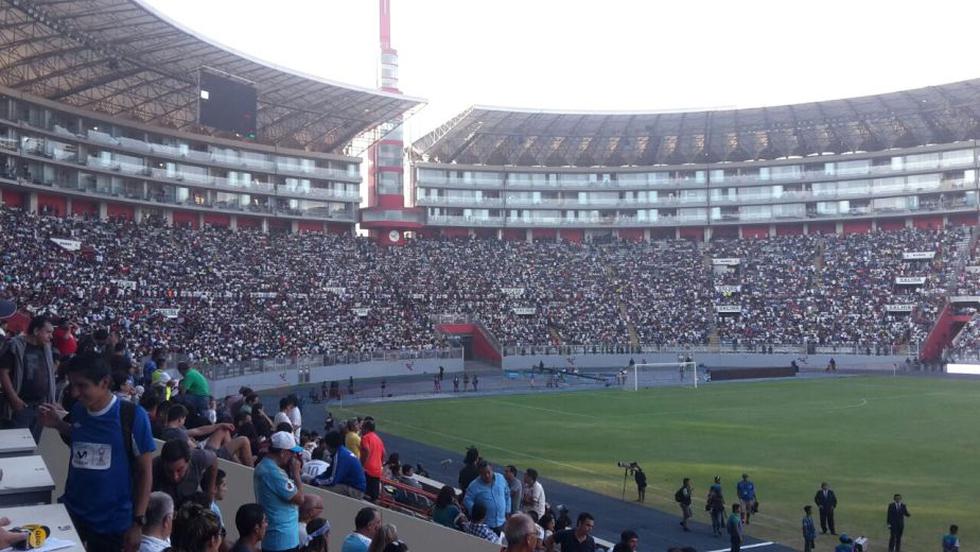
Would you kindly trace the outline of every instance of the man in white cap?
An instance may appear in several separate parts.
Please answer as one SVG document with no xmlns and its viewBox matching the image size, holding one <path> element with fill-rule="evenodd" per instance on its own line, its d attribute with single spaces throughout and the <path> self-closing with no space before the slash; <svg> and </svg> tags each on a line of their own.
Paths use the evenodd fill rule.
<svg viewBox="0 0 980 552">
<path fill-rule="evenodd" d="M 257 502 L 264 508 L 268 522 L 268 529 L 262 541 L 262 552 L 278 552 L 296 549 L 300 546 L 298 528 L 299 518 L 299 508 L 304 499 L 301 475 L 301 463 L 299 455 L 304 450 L 298 446 L 293 435 L 289 432 L 281 432 L 272 433 L 269 452 L 256 467 L 253 473 L 253 487 Z"/>
</svg>

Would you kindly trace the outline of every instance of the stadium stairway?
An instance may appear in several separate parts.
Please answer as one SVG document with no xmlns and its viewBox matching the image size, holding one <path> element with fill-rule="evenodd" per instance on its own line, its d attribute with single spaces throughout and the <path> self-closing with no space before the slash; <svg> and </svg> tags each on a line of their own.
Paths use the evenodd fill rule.
<svg viewBox="0 0 980 552">
<path fill-rule="evenodd" d="M 919 357 L 922 362 L 935 362 L 941 359 L 943 351 L 952 344 L 953 339 L 959 332 L 973 317 L 969 314 L 957 314 L 951 303 L 947 303 L 938 316 L 936 322 L 925 340 L 921 345 Z"/>
</svg>

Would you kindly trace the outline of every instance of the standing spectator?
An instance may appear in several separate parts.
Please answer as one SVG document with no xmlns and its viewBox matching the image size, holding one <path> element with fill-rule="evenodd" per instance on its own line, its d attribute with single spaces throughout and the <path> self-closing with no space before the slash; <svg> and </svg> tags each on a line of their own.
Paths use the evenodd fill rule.
<svg viewBox="0 0 980 552">
<path fill-rule="evenodd" d="M 547 552 L 554 552 L 556 544 L 560 545 L 562 552 L 593 552 L 597 550 L 595 541 L 591 535 L 594 525 L 594 517 L 590 514 L 586 512 L 581 512 L 578 517 L 575 528 L 562 530 L 555 533 L 546 539 L 544 543 L 544 547 Z"/>
<path fill-rule="evenodd" d="M 360 430 L 360 423 L 357 419 L 353 418 L 346 421 L 346 427 L 347 431 L 344 435 L 345 441 L 345 446 L 356 456 L 360 458 L 361 447 L 360 446 L 361 441 Z"/>
<path fill-rule="evenodd" d="M 957 535 L 958 531 L 958 526 L 954 524 L 949 527 L 949 533 L 943 536 L 942 541 L 942 552 L 959 552 L 960 548 L 959 540 Z"/>
<path fill-rule="evenodd" d="M 358 511 L 355 517 L 355 531 L 345 537 L 342 547 L 341 552 L 367 552 L 373 538 L 377 533 L 382 521 L 381 514 L 376 508 L 370 507 L 365 507 Z"/>
<path fill-rule="evenodd" d="M 453 391 L 455 392 L 459 392 L 459 389 L 460 379 L 458 375 L 454 375 L 453 382 Z"/>
<path fill-rule="evenodd" d="M 721 537 L 725 524 L 725 503 L 720 476 L 714 476 L 714 482 L 709 489 L 707 500 L 707 507 L 711 517 L 713 533 L 716 536 Z"/>
<path fill-rule="evenodd" d="M 84 352 L 68 362 L 68 376 L 73 393 L 78 398 L 67 417 L 60 419 L 57 405 L 49 403 L 42 406 L 40 412 L 45 426 L 55 428 L 71 445 L 71 458 L 62 501 L 71 516 L 77 532 L 89 551 L 120 550 L 125 543 L 127 551 L 138 548 L 141 537 L 141 528 L 146 525 L 146 511 L 152 484 L 152 465 L 151 454 L 155 448 L 148 417 L 141 407 L 116 398 L 110 391 L 110 369 L 102 356 Z M 107 449 L 110 454 L 99 453 Z"/>
<path fill-rule="evenodd" d="M 756 500 L 756 493 L 754 483 L 749 478 L 748 474 L 742 473 L 742 479 L 737 485 L 737 494 L 740 502 L 742 519 L 746 525 L 749 524 L 749 520 L 751 515 L 754 511 Z"/>
<path fill-rule="evenodd" d="M 458 483 L 459 487 L 463 492 L 465 497 L 465 491 L 471 482 L 479 476 L 479 470 L 476 465 L 480 458 L 478 449 L 475 447 L 468 447 L 463 462 L 463 466 L 460 470 L 458 476 Z"/>
<path fill-rule="evenodd" d="M 626 530 L 621 533 L 620 542 L 616 544 L 612 550 L 612 552 L 637 552 L 639 548 L 639 538 L 637 533 L 632 530 Z"/>
<path fill-rule="evenodd" d="M 504 474 L 510 493 L 511 507 L 507 515 L 519 512 L 521 507 L 523 496 L 523 484 L 521 478 L 518 477 L 518 472 L 516 467 L 512 465 L 507 465 Z"/>
<path fill-rule="evenodd" d="M 291 395 L 280 399 L 279 404 L 279 412 L 274 416 L 273 423 L 277 428 L 281 423 L 289 424 L 294 434 L 294 438 L 298 439 L 296 432 L 296 426 L 292 423 L 293 416 L 292 412 L 297 408 L 296 403 Z"/>
<path fill-rule="evenodd" d="M 289 421 L 293 428 L 295 438 L 296 438 L 299 442 L 302 428 L 302 416 L 298 398 L 293 393 L 290 397 L 293 407 L 288 413 Z"/>
<path fill-rule="evenodd" d="M 268 525 L 266 514 L 260 505 L 255 503 L 248 503 L 240 506 L 235 517 L 235 525 L 239 534 L 239 538 L 230 552 L 257 552 L 266 533 Z"/>
<path fill-rule="evenodd" d="M 478 385 L 479 379 L 477 374 L 474 374 L 472 381 L 473 391 L 476 392 L 478 391 Z"/>
<path fill-rule="evenodd" d="M 26 428 L 30 430 L 36 442 L 39 438 L 42 426 L 39 417 L 38 407 L 42 404 L 55 402 L 55 367 L 51 344 L 54 327 L 46 316 L 35 316 L 30 321 L 25 335 L 20 335 L 0 341 L 0 384 L 5 400 L 3 406 L 3 418 L 14 428 Z"/>
<path fill-rule="evenodd" d="M 142 528 L 142 536 L 138 552 L 161 552 L 170 546 L 170 536 L 172 531 L 174 514 L 174 504 L 172 499 L 168 494 L 161 492 L 153 492 L 150 496 L 146 512 L 146 523 Z"/>
<path fill-rule="evenodd" d="M 198 415 L 202 415 L 207 408 L 210 396 L 209 385 L 204 377 L 198 370 L 191 368 L 189 364 L 185 362 L 178 362 L 177 369 L 181 376 L 179 384 L 181 402 L 187 405 L 192 414 Z"/>
<path fill-rule="evenodd" d="M 805 516 L 802 520 L 802 532 L 804 543 L 804 552 L 813 552 L 815 545 L 816 531 L 812 516 L 812 508 L 809 504 L 804 507 Z"/>
<path fill-rule="evenodd" d="M 536 469 L 528 468 L 524 473 L 523 511 L 527 513 L 533 512 L 537 515 L 539 520 L 543 518 L 545 514 L 546 504 L 545 493 L 542 485 L 538 480 L 538 473 Z"/>
<path fill-rule="evenodd" d="M 538 528 L 530 516 L 518 513 L 510 517 L 505 524 L 503 532 L 506 547 L 503 552 L 536 552 L 538 543 Z"/>
<path fill-rule="evenodd" d="M 637 502 L 641 503 L 645 502 L 645 492 L 647 485 L 647 478 L 641 467 L 637 465 L 634 471 L 634 477 L 637 488 L 638 496 Z"/>
<path fill-rule="evenodd" d="M 693 515 L 691 508 L 692 498 L 692 484 L 690 478 L 684 478 L 681 486 L 675 494 L 675 500 L 679 503 L 682 514 L 682 518 L 680 524 L 685 532 L 689 532 L 688 521 Z"/>
<path fill-rule="evenodd" d="M 366 481 L 364 469 L 359 460 L 352 452 L 341 444 L 341 438 L 339 432 L 331 431 L 326 434 L 323 440 L 330 455 L 330 464 L 334 467 L 328 472 L 329 476 L 314 478 L 314 485 L 331 487 L 338 493 L 358 499 L 362 499 L 366 488 Z"/>
<path fill-rule="evenodd" d="M 487 540 L 496 543 L 498 540 L 498 534 L 486 524 L 487 510 L 486 506 L 482 503 L 477 503 L 472 508 L 470 514 L 470 521 L 463 524 L 464 532 L 479 538 Z"/>
<path fill-rule="evenodd" d="M 380 495 L 381 487 L 382 467 L 385 451 L 383 442 L 377 433 L 374 419 L 369 417 L 362 422 L 361 453 L 361 459 L 365 474 L 366 484 L 366 494 L 372 502 L 377 500 Z"/>
<path fill-rule="evenodd" d="M 174 519 L 174 524 L 171 539 L 173 552 L 217 552 L 222 542 L 220 526 L 216 516 L 209 510 L 195 502 L 188 502 L 178 509 Z"/>
<path fill-rule="evenodd" d="M 265 510 L 268 521 L 268 528 L 262 543 L 262 552 L 277 552 L 293 550 L 299 546 L 299 536 L 297 528 L 299 514 L 298 507 L 303 501 L 304 496 L 301 478 L 301 464 L 297 456 L 303 451 L 297 444 L 291 433 L 279 431 L 271 435 L 270 451 L 257 466 L 253 473 L 253 487 L 257 501 Z"/>
<path fill-rule="evenodd" d="M 165 443 L 159 456 L 153 460 L 153 490 L 166 492 L 172 497 L 178 511 L 184 502 L 192 498 L 195 493 L 202 490 L 212 502 L 216 493 L 217 458 L 213 452 L 197 448 L 191 450 L 186 440 L 174 439 Z M 206 487 L 201 488 L 202 481 Z"/>
<path fill-rule="evenodd" d="M 157 363 L 157 359 L 162 357 L 162 350 L 158 348 L 153 350 L 151 355 L 146 358 L 143 364 L 143 374 L 142 372 L 143 385 L 148 388 L 153 384 L 153 373 L 157 370 L 163 368 Z"/>
<path fill-rule="evenodd" d="M 467 488 L 464 500 L 464 505 L 467 511 L 472 512 L 475 504 L 483 504 L 487 510 L 487 523 L 495 532 L 499 532 L 503 525 L 507 515 L 511 510 L 509 489 L 503 476 L 494 472 L 491 465 L 485 460 L 481 459 L 477 466 L 479 470 L 480 476 L 471 482 Z"/>
<path fill-rule="evenodd" d="M 900 552 L 901 548 L 901 540 L 904 530 L 905 522 L 905 518 L 910 516 L 907 507 L 902 501 L 902 496 L 896 493 L 893 498 L 893 503 L 889 504 L 887 512 L 886 521 L 890 531 L 890 536 L 888 548 L 888 552 Z"/>
<path fill-rule="evenodd" d="M 743 524 L 740 511 L 742 505 L 738 504 L 732 504 L 732 512 L 727 521 L 727 529 L 730 539 L 730 552 L 740 552 L 740 548 L 743 540 Z"/>
<path fill-rule="evenodd" d="M 819 510 L 821 531 L 825 535 L 829 529 L 831 534 L 836 535 L 835 529 L 834 512 L 837 505 L 837 500 L 834 491 L 830 489 L 827 483 L 823 481 L 820 488 L 815 494 L 814 501 Z"/>
</svg>

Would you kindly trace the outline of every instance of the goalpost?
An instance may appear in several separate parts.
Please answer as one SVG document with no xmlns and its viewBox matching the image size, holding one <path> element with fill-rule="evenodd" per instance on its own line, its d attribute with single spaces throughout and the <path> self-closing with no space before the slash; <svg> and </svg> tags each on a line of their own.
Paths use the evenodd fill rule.
<svg viewBox="0 0 980 552">
<path fill-rule="evenodd" d="M 692 361 L 682 361 L 678 362 L 658 363 L 639 363 L 622 371 L 627 373 L 623 382 L 624 388 L 638 391 L 640 387 L 647 387 L 665 385 L 683 385 L 697 388 L 699 384 L 699 375 L 696 362 Z"/>
</svg>

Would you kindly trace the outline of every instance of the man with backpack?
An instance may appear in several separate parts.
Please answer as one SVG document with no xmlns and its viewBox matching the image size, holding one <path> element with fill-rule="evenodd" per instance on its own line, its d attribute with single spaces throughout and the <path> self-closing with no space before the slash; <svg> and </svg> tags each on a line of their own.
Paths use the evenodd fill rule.
<svg viewBox="0 0 980 552">
<path fill-rule="evenodd" d="M 70 446 L 71 453 L 65 490 L 62 500 L 88 552 L 119 551 L 133 552 L 139 547 L 142 526 L 146 525 L 146 514 L 151 488 L 151 454 L 155 449 L 148 416 L 142 408 L 130 402 L 117 399 L 111 391 L 110 369 L 103 356 L 89 351 L 72 358 L 67 368 L 71 389 L 77 400 L 67 417 L 54 403 L 43 404 L 39 409 L 44 426 L 56 429 Z"/>
<path fill-rule="evenodd" d="M 675 493 L 675 501 L 679 503 L 682 513 L 682 519 L 680 524 L 685 532 L 689 532 L 688 521 L 693 515 L 691 508 L 692 499 L 691 495 L 692 491 L 692 484 L 690 478 L 684 478 L 682 485 Z"/>
<path fill-rule="evenodd" d="M 44 403 L 54 403 L 56 391 L 54 355 L 51 344 L 54 328 L 50 320 L 44 316 L 36 316 L 31 319 L 25 335 L 20 335 L 0 341 L 0 386 L 3 392 L 2 410 L 4 419 L 11 428 L 29 428 L 35 441 L 38 441 L 42 427 L 39 417 L 38 407 Z"/>
</svg>

